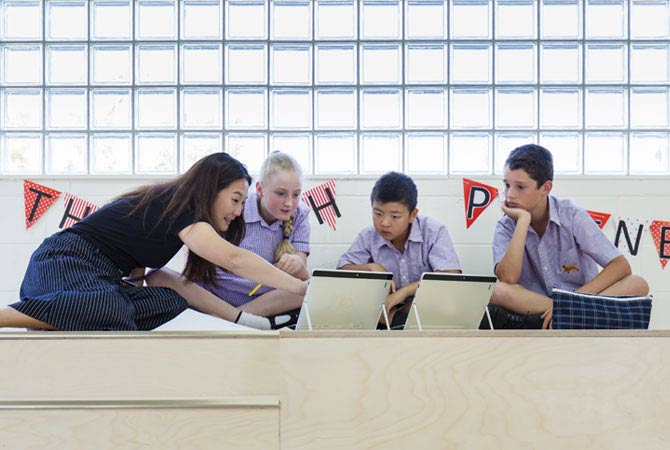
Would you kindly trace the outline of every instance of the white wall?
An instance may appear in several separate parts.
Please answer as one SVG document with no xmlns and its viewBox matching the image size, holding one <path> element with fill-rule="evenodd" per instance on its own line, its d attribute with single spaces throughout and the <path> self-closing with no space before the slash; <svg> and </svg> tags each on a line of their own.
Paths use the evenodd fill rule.
<svg viewBox="0 0 670 450">
<path fill-rule="evenodd" d="M 558 196 L 570 198 L 584 208 L 613 214 L 604 231 L 613 241 L 616 218 L 620 216 L 653 220 L 670 220 L 670 192 L 666 192 L 670 181 L 666 178 L 636 177 L 557 177 L 553 193 Z M 491 240 L 496 221 L 501 215 L 497 201 L 487 209 L 469 229 L 465 227 L 462 179 L 455 177 L 425 177 L 416 179 L 420 194 L 419 205 L 420 213 L 435 217 L 447 225 L 465 273 L 492 273 Z M 0 263 L 0 304 L 9 304 L 17 300 L 19 287 L 31 253 L 45 237 L 57 231 L 63 212 L 62 196 L 30 229 L 25 230 L 22 178 L 0 178 Z M 308 261 L 310 268 L 332 268 L 361 228 L 371 223 L 369 194 L 376 177 L 337 180 L 337 203 L 342 215 L 335 232 L 325 224 L 320 226 L 312 214 L 311 254 Z M 634 272 L 645 277 L 650 285 L 654 300 L 651 328 L 670 329 L 670 266 L 666 272 L 662 269 L 650 233 L 643 234 L 639 255 L 629 258 Z M 36 177 L 30 179 L 40 184 L 78 196 L 100 206 L 113 197 L 145 182 L 132 178 L 50 178 Z M 471 176 L 476 180 L 497 187 L 501 185 L 499 177 Z M 305 189 L 320 183 L 325 179 L 311 178 L 305 182 Z M 170 265 L 178 266 L 182 258 L 178 257 Z"/>
</svg>

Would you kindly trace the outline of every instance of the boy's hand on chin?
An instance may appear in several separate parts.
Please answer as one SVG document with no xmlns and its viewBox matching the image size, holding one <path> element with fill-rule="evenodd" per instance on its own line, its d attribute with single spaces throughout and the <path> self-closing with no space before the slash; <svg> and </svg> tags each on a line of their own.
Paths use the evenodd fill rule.
<svg viewBox="0 0 670 450">
<path fill-rule="evenodd" d="M 521 219 L 527 219 L 529 223 L 531 218 L 530 212 L 518 207 L 511 207 L 507 206 L 507 201 L 501 201 L 501 208 L 504 213 L 513 220 L 517 222 Z"/>
</svg>

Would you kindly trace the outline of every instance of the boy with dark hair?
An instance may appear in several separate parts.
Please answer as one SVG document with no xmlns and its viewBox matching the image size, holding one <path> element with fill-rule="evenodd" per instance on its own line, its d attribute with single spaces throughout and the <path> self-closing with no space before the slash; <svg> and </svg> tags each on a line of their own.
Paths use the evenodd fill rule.
<svg viewBox="0 0 670 450">
<path fill-rule="evenodd" d="M 541 314 L 541 326 L 544 330 L 550 326 L 552 317 L 552 289 L 557 288 L 585 293 L 619 296 L 626 295 L 645 296 L 648 292 L 648 286 L 643 278 L 631 274 L 631 268 L 627 260 L 607 238 L 586 211 L 567 200 L 562 200 L 550 195 L 553 185 L 553 160 L 550 152 L 539 145 L 529 144 L 517 148 L 511 152 L 506 161 L 503 178 L 505 190 L 501 206 L 505 216 L 498 221 L 493 240 L 494 271 L 500 281 L 493 294 L 490 302 L 516 314 Z M 598 273 L 598 265 L 604 268 Z"/>
<path fill-rule="evenodd" d="M 337 268 L 348 270 L 386 271 L 394 273 L 394 284 L 386 302 L 389 319 L 393 328 L 401 328 L 406 319 L 411 300 L 418 286 L 422 272 L 439 271 L 461 273 L 460 264 L 445 226 L 431 218 L 418 215 L 417 202 L 417 188 L 412 179 L 406 175 L 395 172 L 389 172 L 378 179 L 371 192 L 371 200 L 373 215 L 373 225 L 361 231 L 346 253 L 338 261 Z"/>
</svg>

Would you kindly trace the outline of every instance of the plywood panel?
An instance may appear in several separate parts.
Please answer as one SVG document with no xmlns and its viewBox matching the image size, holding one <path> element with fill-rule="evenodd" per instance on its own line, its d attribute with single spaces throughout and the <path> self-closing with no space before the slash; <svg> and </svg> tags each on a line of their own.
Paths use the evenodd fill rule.
<svg viewBox="0 0 670 450">
<path fill-rule="evenodd" d="M 278 333 L 237 334 L 224 332 L 187 336 L 169 333 L 164 336 L 106 336 L 79 337 L 75 334 L 53 334 L 46 338 L 32 338 L 26 333 L 17 333 L 24 338 L 0 337 L 0 400 L 141 399 L 147 400 L 190 399 L 256 395 L 279 395 Z"/>
<path fill-rule="evenodd" d="M 576 448 L 591 449 L 670 448 L 670 340 L 664 337 L 546 337 L 532 337 L 471 337 L 323 338 L 310 337 L 282 339 L 281 442 L 285 449 L 353 449 L 536 448 Z"/>
<path fill-rule="evenodd" d="M 217 409 L 85 409 L 63 410 L 0 410 L 0 446 L 7 449 L 24 450 L 33 449 L 37 450 L 52 449 L 56 450 L 153 449 L 165 450 L 176 449 L 192 450 L 199 449 L 233 450 L 246 449 L 279 449 L 279 408 L 241 408 Z"/>
</svg>

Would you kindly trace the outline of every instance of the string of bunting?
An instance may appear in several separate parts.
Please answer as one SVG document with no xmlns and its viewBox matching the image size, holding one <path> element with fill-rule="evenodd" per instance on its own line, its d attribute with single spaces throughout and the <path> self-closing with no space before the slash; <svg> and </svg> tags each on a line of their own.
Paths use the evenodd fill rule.
<svg viewBox="0 0 670 450">
<path fill-rule="evenodd" d="M 60 196 L 62 192 L 49 187 L 38 184 L 28 180 L 24 180 L 24 209 L 26 230 L 35 224 L 54 203 Z M 64 213 L 60 222 L 59 228 L 64 229 L 71 226 L 99 208 L 98 206 L 84 200 L 72 194 L 65 193 Z"/>
<path fill-rule="evenodd" d="M 627 217 L 619 217 L 616 226 L 614 245 L 627 255 L 637 256 L 643 234 L 648 230 L 656 248 L 661 266 L 664 270 L 670 258 L 670 221 L 652 220 L 644 220 Z M 306 203 L 314 213 L 319 224 L 326 223 L 336 231 L 336 223 L 341 214 L 336 201 L 335 180 L 331 179 L 302 193 L 302 201 Z M 58 190 L 24 179 L 24 209 L 26 230 L 34 225 L 63 193 Z M 463 186 L 466 228 L 469 229 L 474 223 L 499 195 L 497 188 L 474 180 L 463 178 Z M 58 227 L 65 230 L 100 207 L 69 193 L 65 193 L 64 213 Z M 602 230 L 612 217 L 610 213 L 587 210 L 590 216 Z"/>
<path fill-rule="evenodd" d="M 323 224 L 324 220 L 334 230 L 336 230 L 336 222 L 338 217 L 342 217 L 336 202 L 335 180 L 331 179 L 302 193 L 302 201 L 310 207 L 314 213 L 319 224 Z"/>
</svg>

